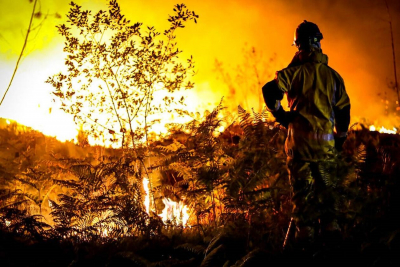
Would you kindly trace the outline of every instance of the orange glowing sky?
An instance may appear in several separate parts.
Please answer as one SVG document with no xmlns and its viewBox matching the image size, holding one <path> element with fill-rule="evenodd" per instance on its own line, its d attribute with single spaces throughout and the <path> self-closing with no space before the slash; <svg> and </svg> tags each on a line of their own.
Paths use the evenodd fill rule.
<svg viewBox="0 0 400 267">
<path fill-rule="evenodd" d="M 133 22 L 142 22 L 146 25 L 154 26 L 161 32 L 166 28 L 168 15 L 175 4 L 183 2 L 200 16 L 197 24 L 191 23 L 177 34 L 179 47 L 184 51 L 183 57 L 194 56 L 198 73 L 193 79 L 196 84 L 196 89 L 189 93 L 189 99 L 196 109 L 212 108 L 224 95 L 226 100 L 224 104 L 232 108 L 238 105 L 243 98 L 239 91 L 236 96 L 229 95 L 228 87 L 215 71 L 215 59 L 222 61 L 226 70 L 234 69 L 243 62 L 243 47 L 254 47 L 268 59 L 276 54 L 270 73 L 260 78 L 264 84 L 273 77 L 274 71 L 286 67 L 296 50 L 291 46 L 294 30 L 303 19 L 317 23 L 324 36 L 322 43 L 323 52 L 329 56 L 329 65 L 339 72 L 344 79 L 352 104 L 352 117 L 366 117 L 372 121 L 385 122 L 384 107 L 378 94 L 386 92 L 390 101 L 396 101 L 396 96 L 388 87 L 388 83 L 394 79 L 391 44 L 387 10 L 384 0 L 243 0 L 230 1 L 194 0 L 179 1 L 165 0 L 119 0 L 123 14 Z M 62 70 L 64 59 L 62 38 L 57 35 L 55 25 L 65 22 L 70 0 L 40 0 L 39 10 L 50 15 L 42 24 L 40 30 L 33 32 L 12 86 L 4 102 L 0 108 L 0 117 L 13 119 L 51 135 L 56 135 L 63 140 L 73 138 L 76 134 L 76 127 L 71 118 L 52 106 L 51 85 L 43 83 L 48 77 Z M 18 56 L 21 49 L 33 5 L 29 0 L 0 0 L 0 94 L 2 98 L 10 79 Z M 392 17 L 397 60 L 400 58 L 400 0 L 388 0 Z M 85 9 L 97 10 L 106 8 L 107 0 L 74 0 Z M 58 12 L 62 17 L 58 19 L 51 15 Z M 40 20 L 33 21 L 37 26 Z"/>
</svg>

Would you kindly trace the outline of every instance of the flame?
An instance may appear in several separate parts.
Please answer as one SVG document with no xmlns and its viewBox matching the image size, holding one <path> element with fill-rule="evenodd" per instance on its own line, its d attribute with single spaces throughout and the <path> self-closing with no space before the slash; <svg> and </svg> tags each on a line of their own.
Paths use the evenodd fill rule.
<svg viewBox="0 0 400 267">
<path fill-rule="evenodd" d="M 166 205 L 162 212 L 162 213 L 158 215 L 161 217 L 164 223 L 172 223 L 178 225 L 186 226 L 190 216 L 188 211 L 188 207 L 182 202 L 175 202 L 168 198 L 164 198 L 162 202 Z"/>
<path fill-rule="evenodd" d="M 391 130 L 384 127 L 383 126 L 378 129 L 373 125 L 372 124 L 369 128 L 370 131 L 379 131 L 381 133 L 393 134 L 397 134 L 397 128 L 393 127 L 393 129 Z"/>
<path fill-rule="evenodd" d="M 175 202 L 168 198 L 163 198 L 163 202 L 165 206 L 161 214 L 158 215 L 162 220 L 165 224 L 170 223 L 177 225 L 187 226 L 188 221 L 190 216 L 189 209 L 183 202 Z M 145 193 L 145 197 L 144 204 L 146 208 L 146 211 L 149 215 L 150 208 L 149 179 L 144 177 L 143 182 L 143 186 Z"/>
<path fill-rule="evenodd" d="M 149 179 L 145 178 L 143 180 L 143 185 L 145 193 L 145 199 L 144 204 L 146 208 L 146 211 L 149 215 L 150 207 L 150 202 L 149 185 Z"/>
<path fill-rule="evenodd" d="M 105 230 L 104 228 L 101 234 L 102 237 L 108 237 L 108 231 L 106 227 Z"/>
</svg>

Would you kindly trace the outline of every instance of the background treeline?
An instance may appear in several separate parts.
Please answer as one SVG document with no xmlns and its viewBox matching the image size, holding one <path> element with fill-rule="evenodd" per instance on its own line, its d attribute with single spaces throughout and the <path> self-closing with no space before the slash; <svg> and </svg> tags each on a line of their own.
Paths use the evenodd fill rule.
<svg viewBox="0 0 400 267">
<path fill-rule="evenodd" d="M 360 124 L 353 126 L 342 154 L 337 156 L 338 165 L 336 186 L 339 205 L 336 210 L 342 230 L 342 240 L 334 247 L 325 247 L 326 240 L 316 239 L 310 255 L 292 248 L 292 234 L 289 234 L 286 250 L 282 249 L 291 216 L 290 189 L 283 150 L 286 131 L 269 120 L 267 112 L 250 114 L 239 107 L 237 118 L 220 133 L 221 125 L 228 116 L 221 105 L 201 120 L 196 120 L 184 125 L 171 125 L 169 137 L 145 147 L 146 153 L 140 153 L 140 146 L 135 150 L 111 149 L 63 143 L 34 131 L 12 124 L 0 129 L 0 262 L 2 266 L 81 266 L 92 264 L 99 266 L 257 266 L 262 263 L 298 263 L 302 260 L 317 264 L 356 263 L 364 266 L 385 266 L 398 264 L 399 240 L 399 226 L 397 218 L 400 206 L 397 196 L 399 192 L 400 163 L 399 136 L 372 132 Z M 164 197 L 187 204 L 190 211 L 189 228 L 173 222 L 163 223 L 157 215 L 164 208 L 162 202 Z M 153 210 L 148 214 L 145 209 L 142 179 L 149 177 L 151 181 L 150 196 Z"/>
</svg>

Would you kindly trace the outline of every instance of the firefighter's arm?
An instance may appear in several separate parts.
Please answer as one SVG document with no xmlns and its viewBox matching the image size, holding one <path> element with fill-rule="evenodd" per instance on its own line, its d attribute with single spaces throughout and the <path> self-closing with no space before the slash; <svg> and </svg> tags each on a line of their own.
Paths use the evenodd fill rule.
<svg viewBox="0 0 400 267">
<path fill-rule="evenodd" d="M 262 87 L 262 91 L 265 103 L 266 103 L 267 108 L 272 114 L 275 118 L 278 123 L 287 128 L 289 123 L 287 113 L 283 109 L 280 102 L 283 98 L 284 92 L 281 90 L 279 88 L 276 80 L 274 79 L 266 84 Z"/>
<path fill-rule="evenodd" d="M 339 86 L 337 89 L 335 97 L 337 101 L 334 107 L 335 117 L 335 125 L 336 131 L 335 142 L 335 146 L 340 152 L 347 136 L 347 133 L 350 122 L 350 100 L 348 95 L 347 95 L 343 81 L 341 81 Z"/>
</svg>

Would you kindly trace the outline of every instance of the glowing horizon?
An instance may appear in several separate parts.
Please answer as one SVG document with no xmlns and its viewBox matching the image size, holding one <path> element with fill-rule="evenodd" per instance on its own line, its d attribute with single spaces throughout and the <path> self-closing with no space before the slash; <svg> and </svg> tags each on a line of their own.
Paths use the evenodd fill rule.
<svg viewBox="0 0 400 267">
<path fill-rule="evenodd" d="M 390 38 L 387 21 L 375 22 L 381 17 L 387 20 L 386 7 L 377 3 L 366 6 L 360 1 L 332 6 L 326 3 L 303 0 L 283 1 L 273 0 L 268 2 L 259 0 L 223 2 L 186 0 L 186 6 L 200 15 L 197 24 L 189 25 L 178 33 L 178 46 L 184 51 L 182 58 L 193 55 L 198 73 L 192 80 L 196 83 L 195 90 L 187 91 L 189 111 L 196 112 L 214 108 L 224 95 L 224 104 L 232 111 L 239 105 L 256 106 L 259 97 L 257 93 L 249 94 L 248 88 L 236 87 L 234 92 L 215 70 L 215 59 L 221 61 L 225 70 L 229 72 L 234 80 L 235 68 L 244 66 L 242 49 L 254 47 L 270 65 L 261 79 L 261 84 L 271 79 L 275 71 L 286 67 L 296 49 L 290 46 L 295 27 L 305 18 L 318 24 L 324 35 L 322 42 L 323 51 L 329 56 L 329 64 L 342 75 L 352 102 L 352 112 L 353 122 L 357 117 L 366 117 L 377 125 L 391 128 L 398 118 L 393 115 L 386 116 L 384 106 L 381 101 L 391 101 L 396 98 L 387 85 L 393 78 Z M 57 34 L 55 26 L 65 22 L 65 15 L 69 8 L 69 0 L 58 1 L 42 0 L 41 5 L 42 15 L 49 10 L 49 16 L 41 25 L 40 31 L 33 32 L 11 88 L 0 109 L 0 117 L 11 119 L 63 141 L 75 139 L 79 126 L 74 124 L 72 117 L 62 112 L 52 101 L 51 85 L 43 83 L 48 77 L 64 69 L 63 39 Z M 0 95 L 2 96 L 9 82 L 26 32 L 32 5 L 27 1 L 1 2 L 0 15 L 1 19 L 0 24 Z M 150 2 L 119 0 L 122 12 L 132 22 L 142 22 L 146 25 L 155 26 L 158 31 L 163 31 L 175 2 L 171 0 Z M 400 38 L 400 23 L 398 14 L 400 3 L 390 0 L 396 46 Z M 93 10 L 106 9 L 106 1 L 94 0 L 76 0 L 83 8 Z M 337 16 L 324 16 L 326 9 L 334 12 Z M 41 19 L 34 20 L 34 27 L 40 26 Z M 355 10 L 360 15 L 356 18 L 352 15 Z M 54 17 L 55 11 L 63 17 Z M 254 76 L 248 67 L 248 76 Z M 273 62 L 268 60 L 277 54 Z M 352 29 L 344 26 L 352 24 Z M 162 131 L 161 126 L 156 131 Z"/>
</svg>

